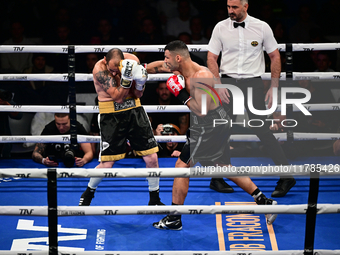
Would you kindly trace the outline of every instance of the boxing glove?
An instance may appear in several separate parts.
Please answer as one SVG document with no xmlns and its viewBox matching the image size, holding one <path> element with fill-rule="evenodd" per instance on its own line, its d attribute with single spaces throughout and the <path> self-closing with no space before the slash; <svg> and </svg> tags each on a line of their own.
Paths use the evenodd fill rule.
<svg viewBox="0 0 340 255">
<path fill-rule="evenodd" d="M 133 79 L 135 82 L 135 88 L 140 91 L 143 91 L 146 82 L 148 77 L 148 74 L 145 68 L 141 65 L 138 65 L 134 67 L 133 70 L 132 75 L 133 73 Z"/>
<path fill-rule="evenodd" d="M 188 92 L 186 91 L 185 86 L 185 80 L 183 76 L 181 75 L 173 75 L 167 79 L 167 86 L 168 90 L 178 98 L 180 102 L 181 102 L 186 105 L 187 103 L 191 98 Z"/>
<path fill-rule="evenodd" d="M 133 79 L 133 70 L 138 64 L 135 60 L 125 59 L 126 60 L 121 60 L 119 64 L 119 68 L 121 75 L 121 79 L 120 84 L 122 87 L 127 89 L 131 87 Z"/>
</svg>

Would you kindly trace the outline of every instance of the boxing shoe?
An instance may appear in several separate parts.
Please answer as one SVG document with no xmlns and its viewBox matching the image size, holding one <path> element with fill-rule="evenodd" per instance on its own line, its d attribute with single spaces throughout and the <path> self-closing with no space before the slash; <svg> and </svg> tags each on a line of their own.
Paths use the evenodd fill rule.
<svg viewBox="0 0 340 255">
<path fill-rule="evenodd" d="M 258 194 L 255 196 L 253 196 L 255 201 L 258 205 L 277 205 L 277 201 L 274 200 L 266 197 L 262 192 L 258 191 Z M 277 217 L 277 214 L 265 214 L 266 220 L 268 225 L 270 225 L 274 222 Z"/>
<path fill-rule="evenodd" d="M 88 187 L 87 188 L 83 193 L 81 196 L 79 203 L 79 206 L 88 206 L 90 205 L 92 200 L 94 197 L 94 195 L 95 189 L 92 189 Z"/>
<path fill-rule="evenodd" d="M 166 205 L 160 201 L 159 193 L 159 189 L 155 191 L 149 191 L 150 199 L 148 204 L 149 206 L 154 205 Z"/>
<path fill-rule="evenodd" d="M 281 197 L 285 196 L 292 187 L 296 184 L 296 180 L 293 178 L 280 178 L 275 189 L 271 195 L 273 197 Z"/>
<path fill-rule="evenodd" d="M 267 222 L 268 225 L 272 225 L 272 224 L 275 220 L 277 218 L 277 214 L 265 214 L 265 215 Z M 277 201 L 276 201 L 272 199 L 266 198 L 265 200 L 265 204 L 263 205 L 277 205 Z"/>
<path fill-rule="evenodd" d="M 218 192 L 225 193 L 230 193 L 234 192 L 234 190 L 230 185 L 225 182 L 223 178 L 212 178 L 210 184 L 210 189 L 212 189 Z"/>
<path fill-rule="evenodd" d="M 168 215 L 162 219 L 158 222 L 153 223 L 153 227 L 157 228 L 157 229 L 180 230 L 182 229 L 182 223 L 180 218 L 175 219 L 173 218 L 169 215 Z"/>
</svg>

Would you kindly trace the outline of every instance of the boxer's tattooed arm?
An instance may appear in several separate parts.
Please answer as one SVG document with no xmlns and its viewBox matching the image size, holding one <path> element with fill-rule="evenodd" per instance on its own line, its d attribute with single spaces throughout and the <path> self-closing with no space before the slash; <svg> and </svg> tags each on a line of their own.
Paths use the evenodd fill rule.
<svg viewBox="0 0 340 255">
<path fill-rule="evenodd" d="M 43 158 L 43 156 L 46 146 L 46 144 L 41 143 L 37 143 L 34 150 L 32 154 L 32 159 L 36 162 L 41 163 Z"/>
<path fill-rule="evenodd" d="M 105 70 L 106 71 L 100 71 L 95 74 L 95 76 L 98 81 L 101 85 L 104 91 L 107 92 L 107 90 L 111 87 L 117 87 L 117 83 L 115 79 L 111 76 L 108 74 L 110 74 L 109 71 Z"/>
</svg>

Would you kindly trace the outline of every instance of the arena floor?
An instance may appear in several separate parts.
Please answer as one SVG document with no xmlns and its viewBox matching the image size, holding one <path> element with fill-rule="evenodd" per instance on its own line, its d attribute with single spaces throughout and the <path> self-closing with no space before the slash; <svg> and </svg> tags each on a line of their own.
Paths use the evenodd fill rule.
<svg viewBox="0 0 340 255">
<path fill-rule="evenodd" d="M 58 217 L 59 231 L 59 247 L 71 251 L 142 251 L 171 250 L 214 251 L 251 249 L 256 250 L 304 250 L 306 215 L 296 214 L 280 214 L 272 226 L 267 226 L 264 215 L 226 215 L 182 215 L 183 229 L 180 231 L 159 230 L 152 228 L 152 223 L 161 219 L 164 215 L 92 216 Z M 48 229 L 47 217 L 21 216 L 0 216 L 0 250 L 48 250 Z M 91 206 L 108 205 L 147 205 L 148 201 L 147 181 L 143 178 L 123 178 L 121 179 L 104 179 L 97 191 Z M 47 205 L 47 179 L 40 179 L 0 178 L 0 206 L 28 205 L 43 206 Z M 191 179 L 186 205 L 248 205 L 253 204 L 253 198 L 229 181 L 236 191 L 226 195 L 209 189 L 210 179 L 206 178 Z M 340 249 L 340 214 L 324 214 L 317 216 L 315 242 L 315 249 Z M 76 178 L 58 179 L 58 205 L 71 206 L 76 206 L 82 193 L 87 185 L 88 179 Z M 321 178 L 319 192 L 318 203 L 340 204 L 340 178 Z M 285 197 L 276 199 L 279 204 L 307 204 L 309 185 L 309 178 L 298 178 L 297 183 Z M 0 168 L 38 168 L 42 166 L 29 159 L 0 160 Z M 340 164 L 340 157 L 305 157 L 290 162 L 294 164 L 313 163 L 328 164 Z M 274 189 L 278 178 L 258 178 L 252 178 L 256 185 L 269 197 Z M 172 178 L 162 178 L 160 182 L 161 198 L 166 205 L 171 204 Z M 232 158 L 232 164 L 238 166 L 268 164 L 272 161 L 267 158 Z M 114 167 L 145 167 L 141 159 L 124 159 L 117 163 Z M 175 159 L 160 159 L 160 167 L 174 167 Z M 95 159 L 85 167 L 94 168 L 97 164 Z"/>
</svg>

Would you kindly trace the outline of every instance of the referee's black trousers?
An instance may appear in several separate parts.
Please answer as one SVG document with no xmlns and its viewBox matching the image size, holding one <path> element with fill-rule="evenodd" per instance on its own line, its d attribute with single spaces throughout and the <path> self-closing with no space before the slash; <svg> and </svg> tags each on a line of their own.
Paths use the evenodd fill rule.
<svg viewBox="0 0 340 255">
<path fill-rule="evenodd" d="M 269 128 L 271 121 L 266 121 L 267 115 L 256 115 L 251 112 L 248 107 L 248 88 L 251 87 L 253 92 L 253 105 L 255 109 L 260 110 L 266 110 L 265 103 L 264 98 L 265 100 L 264 85 L 262 80 L 260 77 L 246 79 L 240 80 L 236 80 L 232 78 L 223 78 L 222 81 L 223 84 L 231 84 L 236 86 L 242 90 L 244 96 L 245 108 L 248 114 L 249 120 L 256 119 L 262 120 L 264 124 L 261 126 L 261 121 L 252 121 L 251 125 L 257 126 L 250 129 L 258 136 L 265 148 L 267 152 L 272 159 L 276 165 L 288 165 L 288 161 L 279 143 Z M 233 100 L 235 100 L 229 90 L 230 98 L 230 102 L 228 106 L 231 110 L 229 114 L 235 123 L 236 116 L 232 116 Z M 246 127 L 248 127 L 248 123 L 246 122 Z"/>
</svg>

